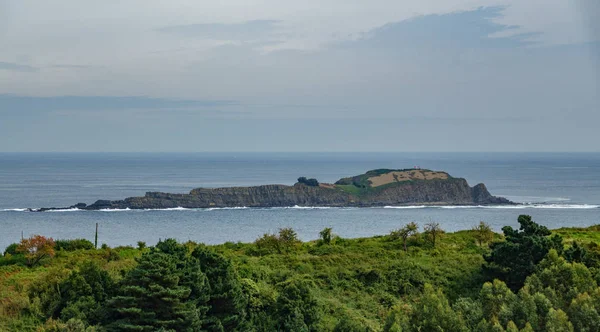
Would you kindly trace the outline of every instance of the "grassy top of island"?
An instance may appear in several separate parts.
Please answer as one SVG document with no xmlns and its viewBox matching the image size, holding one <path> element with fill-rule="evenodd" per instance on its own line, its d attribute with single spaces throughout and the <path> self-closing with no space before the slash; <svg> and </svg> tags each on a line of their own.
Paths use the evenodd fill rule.
<svg viewBox="0 0 600 332">
<path fill-rule="evenodd" d="M 317 179 L 302 177 L 298 179 L 298 183 L 302 183 L 311 186 L 319 186 L 332 189 L 335 188 L 340 189 L 354 195 L 366 194 L 373 191 L 384 189 L 390 186 L 406 184 L 416 181 L 443 180 L 450 180 L 455 179 L 447 173 L 442 171 L 435 171 L 427 169 L 413 168 L 408 169 L 377 169 L 371 170 L 359 175 L 342 178 L 337 181 L 333 184 L 323 183 L 319 183 Z"/>
<path fill-rule="evenodd" d="M 0 261 L 0 331 L 128 331 L 141 330 L 188 331 L 571 331 L 597 331 L 600 327 L 600 226 L 549 230 L 526 216 L 519 216 L 520 229 L 505 227 L 502 234 L 496 234 L 483 222 L 471 229 L 447 234 L 437 223 L 430 223 L 420 230 L 415 223 L 400 226 L 389 234 L 367 238 L 347 239 L 338 237 L 332 229 L 324 229 L 315 241 L 301 242 L 291 228 L 283 228 L 276 234 L 265 234 L 252 243 L 228 243 L 210 246 L 192 242 L 179 243 L 169 238 L 151 247 L 141 242 L 135 247 L 109 247 L 104 245 L 97 249 L 87 240 L 54 240 L 40 236 L 31 237 L 8 247 Z"/>
</svg>

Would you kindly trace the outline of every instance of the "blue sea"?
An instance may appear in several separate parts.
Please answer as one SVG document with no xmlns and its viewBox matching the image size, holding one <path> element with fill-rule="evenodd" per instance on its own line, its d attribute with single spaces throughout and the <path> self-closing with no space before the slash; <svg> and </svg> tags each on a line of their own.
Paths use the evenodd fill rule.
<svg viewBox="0 0 600 332">
<path fill-rule="evenodd" d="M 83 238 L 93 240 L 95 224 L 99 223 L 99 242 L 112 246 L 134 245 L 138 240 L 153 244 L 162 238 L 175 238 L 182 241 L 190 240 L 212 244 L 234 241 L 250 242 L 266 232 L 274 232 L 283 227 L 293 227 L 303 240 L 316 239 L 319 231 L 326 227 L 332 227 L 334 232 L 343 237 L 361 237 L 386 234 L 410 221 L 419 223 L 439 222 L 446 231 L 469 229 L 483 219 L 499 231 L 503 225 L 516 226 L 518 214 L 532 215 L 535 220 L 551 228 L 594 225 L 600 223 L 600 153 L 285 153 L 0 153 L 0 250 L 20 239 L 22 232 L 25 236 L 40 234 L 58 239 Z M 98 199 L 120 199 L 131 196 L 143 196 L 148 190 L 183 194 L 196 187 L 244 186 L 267 184 L 293 184 L 299 176 L 314 177 L 323 182 L 333 182 L 342 177 L 354 175 L 376 168 L 409 168 L 415 166 L 448 172 L 453 176 L 466 178 L 470 185 L 484 182 L 492 194 L 527 204 L 518 206 L 425 207 L 421 206 L 374 208 L 325 208 L 303 207 L 251 209 L 242 207 L 227 209 L 187 209 L 132 211 L 84 211 L 72 210 L 40 213 L 26 212 L 25 208 L 69 206 L 79 202 L 92 203 Z"/>
</svg>

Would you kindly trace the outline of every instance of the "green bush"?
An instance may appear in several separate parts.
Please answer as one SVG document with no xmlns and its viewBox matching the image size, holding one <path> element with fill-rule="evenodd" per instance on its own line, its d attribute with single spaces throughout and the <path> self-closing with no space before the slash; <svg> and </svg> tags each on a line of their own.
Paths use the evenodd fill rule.
<svg viewBox="0 0 600 332">
<path fill-rule="evenodd" d="M 87 250 L 94 249 L 94 244 L 90 241 L 86 239 L 74 239 L 70 240 L 55 240 L 55 250 L 69 251 L 82 250 Z"/>
<path fill-rule="evenodd" d="M 6 248 L 4 252 L 5 257 L 7 254 L 14 255 L 18 254 L 17 249 L 18 245 L 17 243 L 13 243 L 6 247 Z"/>
<path fill-rule="evenodd" d="M 308 186 L 313 186 L 318 187 L 319 185 L 319 183 L 317 179 L 313 178 L 308 179 L 305 177 L 300 177 L 296 180 L 298 180 L 298 182 L 304 184 Z"/>
</svg>

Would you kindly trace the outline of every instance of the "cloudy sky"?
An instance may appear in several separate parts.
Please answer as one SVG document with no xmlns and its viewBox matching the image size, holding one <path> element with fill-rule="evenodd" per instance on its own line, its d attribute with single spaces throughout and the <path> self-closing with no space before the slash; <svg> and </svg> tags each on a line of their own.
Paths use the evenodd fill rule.
<svg viewBox="0 0 600 332">
<path fill-rule="evenodd" d="M 217 1 L 181 0 L 61 1 L 0 0 L 0 151 L 600 151 L 600 2 L 596 0 L 370 0 L 313 0 L 295 1 L 269 0 L 229 0 Z"/>
</svg>

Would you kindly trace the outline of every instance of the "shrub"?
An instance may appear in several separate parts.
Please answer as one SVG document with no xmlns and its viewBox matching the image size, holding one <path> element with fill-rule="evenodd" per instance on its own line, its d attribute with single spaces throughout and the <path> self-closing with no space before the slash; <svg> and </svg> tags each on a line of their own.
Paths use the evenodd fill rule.
<svg viewBox="0 0 600 332">
<path fill-rule="evenodd" d="M 320 239 L 320 240 L 319 244 L 323 244 L 327 245 L 331 244 L 333 234 L 332 233 L 332 228 L 325 228 L 319 233 Z"/>
<path fill-rule="evenodd" d="M 305 177 L 299 177 L 298 180 L 298 182 L 304 184 L 308 186 L 319 186 L 319 183 L 317 179 L 313 178 L 308 179 Z"/>
<path fill-rule="evenodd" d="M 279 242 L 277 235 L 265 233 L 262 237 L 258 238 L 254 243 L 258 249 L 258 253 L 261 254 L 277 253 L 281 252 Z"/>
<path fill-rule="evenodd" d="M 298 238 L 296 232 L 291 228 L 280 228 L 278 235 L 272 234 L 265 234 L 254 242 L 258 250 L 257 254 L 264 254 L 279 253 L 288 252 L 297 247 L 302 243 Z"/>
<path fill-rule="evenodd" d="M 92 242 L 86 239 L 75 239 L 71 240 L 55 240 L 55 249 L 58 250 L 68 251 L 83 250 L 87 250 L 94 249 L 94 246 Z"/>
<path fill-rule="evenodd" d="M 137 244 L 138 250 L 144 250 L 146 247 L 146 242 L 142 241 L 138 241 Z"/>
<path fill-rule="evenodd" d="M 17 243 L 13 243 L 6 247 L 6 248 L 4 252 L 5 257 L 8 254 L 13 255 L 17 254 L 17 249 L 18 245 Z"/>
<path fill-rule="evenodd" d="M 298 238 L 296 233 L 293 229 L 288 227 L 289 228 L 280 228 L 279 233 L 278 240 L 280 244 L 280 248 L 284 251 L 288 252 L 297 247 L 302 242 Z"/>
<path fill-rule="evenodd" d="M 478 226 L 473 227 L 472 231 L 476 232 L 474 236 L 477 241 L 480 247 L 485 243 L 491 242 L 494 238 L 494 234 L 489 224 L 488 224 L 483 221 L 481 221 Z"/>
</svg>

